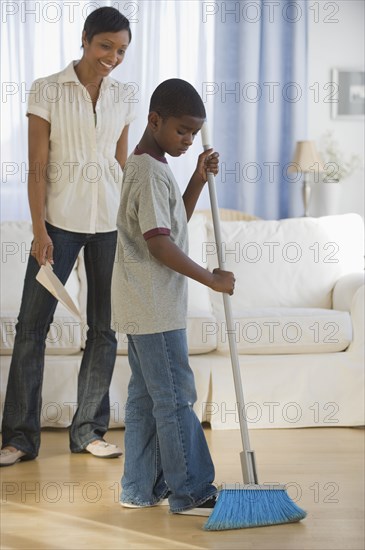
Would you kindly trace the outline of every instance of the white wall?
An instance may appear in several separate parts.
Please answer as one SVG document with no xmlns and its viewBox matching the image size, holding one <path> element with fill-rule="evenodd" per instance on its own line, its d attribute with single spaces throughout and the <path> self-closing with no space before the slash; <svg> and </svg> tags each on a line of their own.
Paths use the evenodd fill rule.
<svg viewBox="0 0 365 550">
<path fill-rule="evenodd" d="M 310 1 L 309 20 L 309 56 L 308 63 L 309 101 L 308 139 L 315 140 L 320 151 L 323 135 L 328 130 L 333 131 L 333 135 L 346 159 L 355 154 L 362 156 L 362 165 L 364 165 L 364 120 L 344 120 L 331 118 L 331 104 L 324 101 L 331 90 L 323 87 L 332 80 L 331 69 L 335 68 L 364 70 L 364 9 L 365 3 L 361 0 L 338 0 L 331 2 L 322 0 L 315 2 Z M 340 192 L 335 196 L 336 190 L 320 189 L 320 185 L 313 186 L 310 214 L 315 215 L 351 212 L 357 212 L 364 217 L 364 168 L 340 182 Z M 332 207 L 326 208 L 324 204 L 320 204 L 320 200 L 324 193 L 331 194 L 333 199 Z"/>
</svg>

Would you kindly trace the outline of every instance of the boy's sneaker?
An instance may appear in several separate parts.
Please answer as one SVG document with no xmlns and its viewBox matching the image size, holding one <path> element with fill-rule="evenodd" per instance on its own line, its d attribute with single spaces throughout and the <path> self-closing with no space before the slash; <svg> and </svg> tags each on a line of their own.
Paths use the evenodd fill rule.
<svg viewBox="0 0 365 550">
<path fill-rule="evenodd" d="M 120 501 L 120 505 L 126 508 L 138 509 L 143 508 L 157 506 L 167 506 L 169 505 L 168 496 L 172 493 L 168 492 L 163 499 L 162 499 L 154 504 L 148 505 L 141 505 L 130 503 L 128 503 Z"/>
<path fill-rule="evenodd" d="M 157 505 L 164 506 L 169 506 L 169 502 L 168 498 L 171 493 L 170 490 L 165 496 L 165 497 L 158 502 Z"/>
<path fill-rule="evenodd" d="M 196 507 L 191 509 L 178 512 L 177 511 L 178 514 L 189 515 L 200 516 L 204 516 L 209 517 L 212 512 L 217 500 L 217 496 L 215 495 L 203 503 Z"/>
</svg>

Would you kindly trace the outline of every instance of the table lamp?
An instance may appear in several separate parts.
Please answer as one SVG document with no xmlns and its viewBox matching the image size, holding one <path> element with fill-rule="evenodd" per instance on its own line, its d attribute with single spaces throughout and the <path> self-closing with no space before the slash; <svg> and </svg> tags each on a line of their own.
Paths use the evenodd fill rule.
<svg viewBox="0 0 365 550">
<path fill-rule="evenodd" d="M 303 180 L 302 195 L 304 207 L 304 216 L 307 218 L 310 199 L 311 189 L 307 177 L 308 173 L 312 172 L 319 173 L 325 171 L 322 162 L 322 160 L 316 149 L 314 141 L 297 141 L 296 148 L 292 162 L 288 169 L 288 172 L 299 172 L 303 173 Z"/>
</svg>

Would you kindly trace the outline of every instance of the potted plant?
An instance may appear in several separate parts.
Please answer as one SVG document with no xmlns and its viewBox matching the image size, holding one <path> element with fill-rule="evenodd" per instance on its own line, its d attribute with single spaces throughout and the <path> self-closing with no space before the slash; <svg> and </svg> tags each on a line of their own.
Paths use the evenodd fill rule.
<svg viewBox="0 0 365 550">
<path fill-rule="evenodd" d="M 333 131 L 328 130 L 324 135 L 322 139 L 323 143 L 323 150 L 322 155 L 324 162 L 325 175 L 323 179 L 323 183 L 338 183 L 343 179 L 351 175 L 356 170 L 361 167 L 361 159 L 359 155 L 352 155 L 348 158 L 346 158 L 340 149 L 338 143 L 333 136 Z"/>
</svg>

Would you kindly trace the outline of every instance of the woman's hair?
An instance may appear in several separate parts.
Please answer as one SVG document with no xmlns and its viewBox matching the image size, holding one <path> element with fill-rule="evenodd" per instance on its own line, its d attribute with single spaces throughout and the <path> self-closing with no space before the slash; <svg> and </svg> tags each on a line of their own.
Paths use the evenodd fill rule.
<svg viewBox="0 0 365 550">
<path fill-rule="evenodd" d="M 202 99 L 194 87 L 186 81 L 174 78 L 163 82 L 156 88 L 151 97 L 150 103 L 149 112 L 155 111 L 160 115 L 162 119 L 166 119 L 170 117 L 174 117 L 178 118 L 185 115 L 206 119 L 206 111 Z"/>
<path fill-rule="evenodd" d="M 107 32 L 118 32 L 123 30 L 127 30 L 129 34 L 129 42 L 131 42 L 132 37 L 130 27 L 129 20 L 116 9 L 112 7 L 101 7 L 90 13 L 86 19 L 85 22 L 83 31 L 85 31 L 87 41 L 90 43 L 94 35 Z"/>
</svg>

